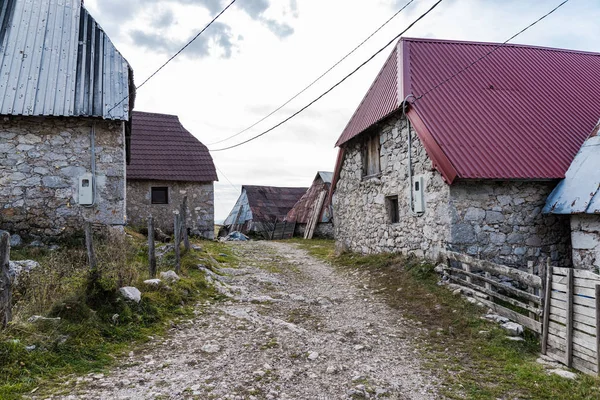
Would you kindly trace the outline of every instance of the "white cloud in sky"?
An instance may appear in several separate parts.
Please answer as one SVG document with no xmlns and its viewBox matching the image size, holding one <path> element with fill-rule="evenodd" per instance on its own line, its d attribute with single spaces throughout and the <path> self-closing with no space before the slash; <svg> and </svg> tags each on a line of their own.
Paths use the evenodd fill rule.
<svg viewBox="0 0 600 400">
<path fill-rule="evenodd" d="M 186 128 L 204 143 L 211 143 L 244 129 L 276 108 L 311 82 L 377 28 L 408 0 L 240 0 L 207 30 L 198 43 L 173 62 L 137 93 L 136 106 L 137 110 L 177 114 Z M 219 172 L 220 180 L 216 185 L 216 219 L 225 219 L 238 196 L 241 185 L 309 186 L 317 170 L 333 170 L 337 151 L 334 144 L 391 50 L 387 50 L 371 63 L 333 92 L 297 118 L 250 144 L 229 151 L 212 153 L 217 166 L 233 182 L 235 189 Z M 210 21 L 228 2 L 216 0 L 87 0 L 85 4 L 132 66 L 138 85 L 183 44 Z M 559 0 L 445 0 L 405 36 L 478 41 L 502 42 L 558 4 Z M 597 39 L 600 5 L 590 1 L 571 1 L 554 14 L 516 39 L 517 43 L 600 52 L 600 43 Z M 232 141 L 209 147 L 234 144 L 266 129 L 290 115 L 327 89 L 376 51 L 433 4 L 435 0 L 417 0 L 370 41 L 324 79 L 272 117 Z"/>
</svg>

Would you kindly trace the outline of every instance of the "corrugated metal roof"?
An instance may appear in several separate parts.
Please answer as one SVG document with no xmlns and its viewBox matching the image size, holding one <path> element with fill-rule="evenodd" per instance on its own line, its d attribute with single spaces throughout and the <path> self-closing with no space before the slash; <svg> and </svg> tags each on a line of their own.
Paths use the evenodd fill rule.
<svg viewBox="0 0 600 400">
<path fill-rule="evenodd" d="M 328 196 L 331 185 L 331 180 L 333 176 L 333 172 L 327 172 L 319 171 L 315 177 L 311 186 L 301 198 L 296 203 L 293 207 L 287 214 L 285 219 L 290 222 L 307 223 L 312 215 L 315 207 L 315 204 L 318 200 L 320 195 L 324 190 L 327 194 L 325 200 L 319 212 L 321 213 L 319 222 L 328 222 L 331 220 L 332 216 L 329 210 L 330 201 Z"/>
<path fill-rule="evenodd" d="M 319 171 L 317 175 L 319 177 L 325 182 L 327 183 L 331 183 L 332 181 L 333 176 L 333 172 Z"/>
<path fill-rule="evenodd" d="M 116 49 L 108 37 L 78 0 L 3 0 L 0 4 L 0 115 L 51 116 L 89 116 L 128 121 L 130 109 L 133 105 L 133 74 L 128 63 Z M 125 98 L 121 105 L 115 106 Z"/>
<path fill-rule="evenodd" d="M 600 54 L 520 45 L 506 45 L 415 103 L 408 114 L 435 165 L 450 184 L 455 178 L 472 179 L 562 179 L 571 162 L 597 120 L 597 106 L 600 102 Z M 496 47 L 499 44 L 402 38 L 338 141 L 337 145 L 342 145 L 377 122 L 377 109 L 391 110 L 394 104 L 389 91 L 398 90 L 396 99 L 403 99 L 409 94 L 420 95 L 464 68 Z M 381 78 L 394 68 L 390 64 L 395 57 L 400 65 L 394 81 Z"/>
<path fill-rule="evenodd" d="M 566 174 L 566 178 L 560 182 L 549 197 L 543 212 L 555 214 L 580 214 L 584 213 L 593 214 L 600 214 L 600 136 L 593 136 L 586 141 L 574 160 Z"/>
<path fill-rule="evenodd" d="M 195 182 L 210 182 L 218 180 L 213 160 L 206 146 L 184 128 L 176 115 L 172 115 L 142 112 L 134 111 L 132 115 L 131 161 L 127 168 L 127 179 L 165 180 Z"/>
</svg>

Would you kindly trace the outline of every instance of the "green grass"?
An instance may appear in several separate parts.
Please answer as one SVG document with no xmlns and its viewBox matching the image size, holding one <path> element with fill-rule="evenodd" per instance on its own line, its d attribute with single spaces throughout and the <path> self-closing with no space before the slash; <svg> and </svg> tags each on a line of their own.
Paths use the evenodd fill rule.
<svg viewBox="0 0 600 400">
<path fill-rule="evenodd" d="M 453 399 L 600 399 L 600 382 L 598 378 L 582 374 L 574 381 L 547 374 L 543 367 L 536 362 L 539 352 L 539 343 L 534 335 L 526 334 L 526 342 L 514 342 L 507 340 L 504 332 L 497 325 L 480 319 L 484 311 L 436 284 L 439 278 L 433 270 L 433 265 L 394 254 L 383 254 L 364 256 L 349 253 L 334 257 L 333 241 L 314 241 L 293 241 L 314 256 L 331 262 L 337 268 L 345 272 L 358 273 L 357 278 L 379 294 L 386 302 L 420 327 L 426 329 L 425 333 L 417 335 L 416 342 L 425 361 L 425 366 L 435 372 L 440 378 L 442 394 Z M 485 330 L 488 334 L 479 334 Z"/>
<path fill-rule="evenodd" d="M 66 268 L 79 279 L 39 281 L 45 291 L 52 291 L 49 295 L 60 296 L 47 306 L 35 294 L 35 280 L 50 271 L 43 268 L 47 264 L 55 267 L 56 259 L 64 261 L 70 256 L 66 253 L 78 253 L 81 249 L 64 247 L 57 257 L 47 250 L 31 249 L 18 249 L 11 254 L 11 259 L 35 259 L 42 264 L 42 271 L 32 273 L 31 286 L 16 296 L 19 312 L 14 323 L 0 333 L 0 399 L 16 399 L 39 387 L 36 396 L 56 388 L 55 382 L 73 374 L 78 375 L 102 370 L 113 363 L 118 356 L 125 354 L 132 348 L 148 341 L 150 337 L 164 334 L 174 320 L 193 318 L 196 304 L 200 302 L 220 300 L 220 296 L 206 282 L 203 274 L 195 265 L 202 263 L 212 268 L 222 265 L 235 265 L 238 261 L 225 244 L 197 241 L 203 251 L 192 251 L 182 256 L 181 280 L 166 287 L 150 289 L 141 282 L 148 277 L 146 270 L 147 258 L 143 238 L 133 234 L 131 239 L 132 253 L 127 259 L 128 281 L 142 291 L 142 301 L 138 304 L 124 301 L 116 293 L 119 281 L 125 278 L 118 274 L 112 276 L 108 272 L 99 279 L 91 279 L 85 265 Z M 33 323 L 26 322 L 30 314 L 25 311 L 42 307 L 46 307 L 43 315 L 60 316 L 62 320 L 55 322 Z M 174 269 L 170 262 L 174 257 L 168 253 L 160 270 Z M 105 259 L 99 245 L 99 265 Z M 59 290 L 55 281 L 61 281 L 62 285 Z M 35 346 L 34 350 L 27 350 L 25 346 Z M 77 256 L 72 261 L 81 261 Z"/>
</svg>

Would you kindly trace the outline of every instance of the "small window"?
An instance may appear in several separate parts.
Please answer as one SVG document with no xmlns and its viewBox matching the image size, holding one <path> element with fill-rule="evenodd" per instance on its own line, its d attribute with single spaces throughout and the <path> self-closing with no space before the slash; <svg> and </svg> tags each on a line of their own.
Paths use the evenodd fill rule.
<svg viewBox="0 0 600 400">
<path fill-rule="evenodd" d="M 390 196 L 386 198 L 386 203 L 388 214 L 388 218 L 389 222 L 393 224 L 399 222 L 399 211 L 398 196 Z"/>
<path fill-rule="evenodd" d="M 151 190 L 151 203 L 154 204 L 168 204 L 168 187 L 152 187 Z"/>
<path fill-rule="evenodd" d="M 380 167 L 380 140 L 379 135 L 373 135 L 364 142 L 363 147 L 363 177 L 367 176 L 372 176 L 377 175 L 381 172 Z"/>
</svg>

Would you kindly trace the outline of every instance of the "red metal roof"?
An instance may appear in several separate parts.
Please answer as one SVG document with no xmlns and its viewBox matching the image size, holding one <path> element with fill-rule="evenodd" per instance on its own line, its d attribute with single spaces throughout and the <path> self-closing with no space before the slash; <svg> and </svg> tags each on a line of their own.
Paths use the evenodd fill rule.
<svg viewBox="0 0 600 400">
<path fill-rule="evenodd" d="M 208 149 L 204 145 L 182 126 L 177 116 L 173 115 L 150 113 L 134 111 L 132 115 L 131 161 L 127 168 L 127 179 L 160 180 L 199 182 L 210 182 L 218 180 L 214 164 Z"/>
<path fill-rule="evenodd" d="M 597 107 L 600 102 L 600 54 L 594 53 L 519 45 L 506 45 L 443 85 L 412 104 L 408 115 L 434 164 L 450 184 L 455 178 L 474 179 L 562 179 L 570 164 L 597 121 Z M 419 96 L 494 49 L 499 44 L 402 38 L 336 144 L 342 145 L 399 108 L 400 102 L 409 94 Z M 398 74 L 392 74 L 394 59 L 398 60 L 396 66 Z M 390 92 L 395 90 L 396 94 L 395 104 Z M 396 79 L 385 79 L 386 75 Z"/>
</svg>

